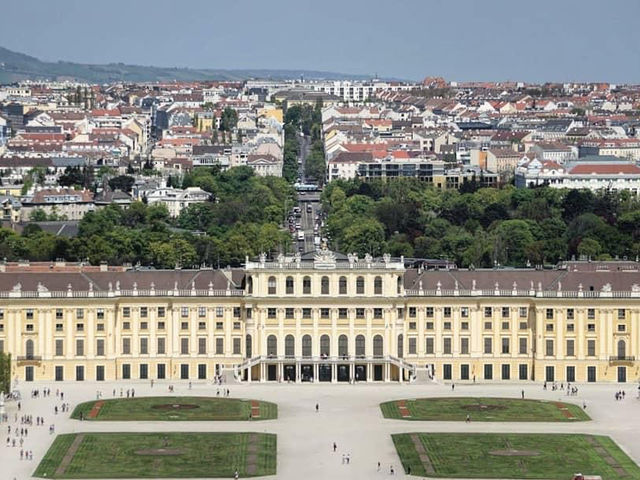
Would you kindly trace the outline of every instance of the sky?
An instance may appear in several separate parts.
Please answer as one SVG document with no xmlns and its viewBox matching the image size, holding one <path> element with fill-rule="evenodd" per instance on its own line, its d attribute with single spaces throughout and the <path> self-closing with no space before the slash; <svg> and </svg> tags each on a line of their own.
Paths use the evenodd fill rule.
<svg viewBox="0 0 640 480">
<path fill-rule="evenodd" d="M 111 0 L 99 3 L 93 0 L 3 0 L 0 9 L 0 46 L 50 61 L 62 60 L 87 63 L 121 63 L 144 65 L 234 69 L 238 68 L 305 69 L 419 80 L 427 76 L 443 76 L 446 80 L 469 81 L 607 81 L 615 83 L 640 83 L 640 1 L 636 0 L 384 0 Z"/>
</svg>

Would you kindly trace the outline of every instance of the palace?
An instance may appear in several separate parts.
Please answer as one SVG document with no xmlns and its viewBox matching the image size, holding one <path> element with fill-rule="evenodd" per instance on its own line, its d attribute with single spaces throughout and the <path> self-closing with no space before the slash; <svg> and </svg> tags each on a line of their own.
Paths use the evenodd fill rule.
<svg viewBox="0 0 640 480">
<path fill-rule="evenodd" d="M 93 381 L 139 379 L 209 379 L 218 373 L 231 372 L 241 381 L 347 382 L 352 381 L 408 381 L 431 378 L 455 381 L 495 381 L 622 382 L 639 380 L 640 304 L 640 264 L 630 261 L 600 262 L 568 262 L 551 269 L 520 269 L 464 270 L 451 268 L 436 270 L 407 265 L 403 258 L 346 256 L 325 250 L 312 254 L 247 260 L 244 269 L 152 270 L 64 263 L 0 263 L 0 351 L 12 353 L 13 378 L 19 381 Z"/>
</svg>

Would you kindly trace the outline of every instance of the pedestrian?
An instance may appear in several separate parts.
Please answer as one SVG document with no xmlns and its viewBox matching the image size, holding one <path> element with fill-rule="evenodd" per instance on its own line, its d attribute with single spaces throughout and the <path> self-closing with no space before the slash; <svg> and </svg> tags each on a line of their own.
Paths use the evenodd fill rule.
<svg viewBox="0 0 640 480">
<path fill-rule="evenodd" d="M 451 386 L 452 392 L 454 390 L 455 386 L 455 385 L 453 382 Z"/>
<path fill-rule="evenodd" d="M 234 479 L 237 480 L 239 478 L 239 474 L 237 470 L 237 468 L 234 473 Z"/>
<path fill-rule="evenodd" d="M 316 413 L 320 412 L 319 411 L 319 405 L 320 404 L 316 403 L 315 408 Z"/>
<path fill-rule="evenodd" d="M 465 422 L 466 420 L 466 423 L 470 423 L 471 419 L 469 414 L 467 414 L 466 418 Z"/>
<path fill-rule="evenodd" d="M 377 471 L 379 472 L 381 468 L 381 463 L 379 460 L 377 463 Z"/>
<path fill-rule="evenodd" d="M 390 468 L 390 475 L 394 475 L 395 473 L 393 465 L 391 465 Z"/>
<path fill-rule="evenodd" d="M 191 390 L 192 388 L 192 384 L 191 380 L 188 384 L 188 389 Z"/>
<path fill-rule="evenodd" d="M 350 464 L 350 454 L 347 454 L 346 457 L 346 463 L 349 464 Z"/>
<path fill-rule="evenodd" d="M 523 389 L 521 392 L 521 398 L 523 399 L 525 398 L 525 394 Z"/>
<path fill-rule="evenodd" d="M 409 466 L 411 465 L 407 466 L 407 474 L 410 475 L 411 475 L 411 466 Z"/>
<path fill-rule="evenodd" d="M 346 456 L 344 453 L 342 456 L 342 464 L 345 464 L 346 462 Z"/>
<path fill-rule="evenodd" d="M 337 450 L 337 445 L 334 441 L 333 443 L 333 452 L 336 452 Z"/>
</svg>

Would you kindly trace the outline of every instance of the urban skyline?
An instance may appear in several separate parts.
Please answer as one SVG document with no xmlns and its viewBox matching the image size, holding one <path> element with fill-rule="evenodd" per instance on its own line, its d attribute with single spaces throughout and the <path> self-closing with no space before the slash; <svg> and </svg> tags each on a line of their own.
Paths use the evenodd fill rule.
<svg viewBox="0 0 640 480">
<path fill-rule="evenodd" d="M 305 69 L 418 80 L 428 75 L 439 75 L 456 81 L 525 81 L 529 82 L 604 81 L 619 83 L 634 83 L 640 80 L 640 42 L 633 22 L 640 12 L 640 6 L 635 2 L 614 1 L 604 10 L 595 2 L 536 2 L 535 8 L 502 1 L 479 3 L 471 1 L 457 2 L 455 6 L 442 1 L 430 2 L 405 1 L 396 5 L 391 16 L 381 2 L 337 2 L 332 0 L 299 8 L 291 0 L 268 3 L 235 2 L 219 4 L 198 1 L 177 5 L 163 1 L 153 3 L 143 2 L 115 2 L 111 8 L 99 11 L 99 22 L 95 11 L 79 8 L 76 1 L 64 0 L 53 4 L 30 1 L 10 3 L 0 18 L 0 45 L 46 60 L 91 63 L 112 63 L 199 68 L 250 69 Z M 29 19 L 30 28 L 25 30 L 15 18 Z M 151 42 L 139 42 L 142 37 Z"/>
</svg>

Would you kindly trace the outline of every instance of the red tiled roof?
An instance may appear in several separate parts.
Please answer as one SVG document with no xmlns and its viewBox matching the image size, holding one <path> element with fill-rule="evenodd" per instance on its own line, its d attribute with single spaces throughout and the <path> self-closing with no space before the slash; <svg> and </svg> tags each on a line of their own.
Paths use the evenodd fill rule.
<svg viewBox="0 0 640 480">
<path fill-rule="evenodd" d="M 640 168 L 632 164 L 606 164 L 602 163 L 586 164 L 587 163 L 577 165 L 570 170 L 568 174 L 627 174 L 640 175 Z"/>
</svg>

